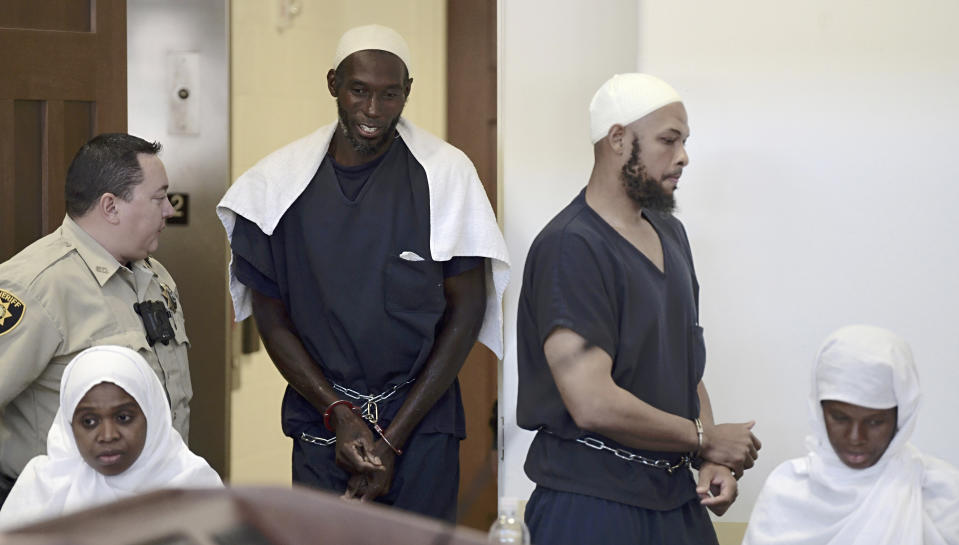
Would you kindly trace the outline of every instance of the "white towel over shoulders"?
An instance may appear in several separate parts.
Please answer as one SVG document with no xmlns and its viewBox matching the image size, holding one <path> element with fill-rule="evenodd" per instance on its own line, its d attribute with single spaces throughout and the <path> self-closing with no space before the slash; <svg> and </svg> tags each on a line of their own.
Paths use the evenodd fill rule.
<svg viewBox="0 0 959 545">
<path fill-rule="evenodd" d="M 430 206 L 430 250 L 434 260 L 445 261 L 457 256 L 476 256 L 489 258 L 491 263 L 486 275 L 487 297 L 486 312 L 478 340 L 491 349 L 501 359 L 503 355 L 503 325 L 502 298 L 509 280 L 509 258 L 506 246 L 485 192 L 472 163 L 462 151 L 401 118 L 396 128 L 413 155 L 423 167 L 427 176 Z M 271 153 L 238 178 L 217 206 L 217 213 L 231 241 L 237 214 L 255 223 L 266 235 L 271 235 L 285 212 L 309 184 L 325 155 L 337 124 L 332 123 Z M 235 276 L 235 266 L 231 256 L 230 271 L 230 287 L 236 321 L 244 319 L 252 313 L 250 291 Z"/>
</svg>

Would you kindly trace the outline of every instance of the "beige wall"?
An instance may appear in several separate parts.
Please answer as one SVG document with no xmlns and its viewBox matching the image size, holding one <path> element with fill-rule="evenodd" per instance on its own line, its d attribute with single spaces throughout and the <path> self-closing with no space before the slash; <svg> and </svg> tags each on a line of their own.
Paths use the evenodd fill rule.
<svg viewBox="0 0 959 545">
<path fill-rule="evenodd" d="M 378 23 L 393 27 L 407 39 L 411 49 L 413 90 L 403 116 L 439 136 L 445 136 L 446 114 L 446 2 L 442 0 L 422 0 L 399 2 L 371 0 L 360 3 L 347 0 L 300 0 L 301 14 L 293 19 L 292 27 L 281 32 L 277 30 L 279 0 L 244 0 L 231 3 L 231 83 L 232 121 L 231 178 L 235 178 L 261 158 L 275 149 L 336 119 L 335 104 L 327 91 L 325 78 L 339 37 L 346 29 L 363 24 Z M 233 393 L 231 426 L 231 483 L 290 483 L 290 442 L 280 431 L 280 403 L 285 383 L 264 351 L 237 358 L 235 372 L 237 388 Z"/>
<path fill-rule="evenodd" d="M 740 545 L 745 534 L 747 524 L 744 522 L 724 522 L 714 521 L 714 525 L 720 545 Z"/>
</svg>

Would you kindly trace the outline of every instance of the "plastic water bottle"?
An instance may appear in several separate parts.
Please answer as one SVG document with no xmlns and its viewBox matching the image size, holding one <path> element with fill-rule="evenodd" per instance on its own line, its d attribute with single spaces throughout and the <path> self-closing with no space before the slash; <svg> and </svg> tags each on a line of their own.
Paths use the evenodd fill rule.
<svg viewBox="0 0 959 545">
<path fill-rule="evenodd" d="M 530 545 L 531 541 L 529 529 L 521 518 L 517 517 L 518 503 L 517 498 L 500 498 L 499 507 L 499 514 L 497 519 L 491 526 L 488 535 L 488 542 L 495 544 L 505 544 Z"/>
</svg>

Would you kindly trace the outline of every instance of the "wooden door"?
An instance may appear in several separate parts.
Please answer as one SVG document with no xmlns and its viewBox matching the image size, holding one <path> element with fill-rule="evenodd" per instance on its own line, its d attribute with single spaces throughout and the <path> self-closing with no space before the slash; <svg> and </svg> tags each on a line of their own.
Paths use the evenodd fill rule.
<svg viewBox="0 0 959 545">
<path fill-rule="evenodd" d="M 124 0 L 3 0 L 0 4 L 0 262 L 4 261 L 29 244 L 59 226 L 65 213 L 64 184 L 67 167 L 80 146 L 94 135 L 103 132 L 124 132 L 126 128 L 126 6 Z"/>
<path fill-rule="evenodd" d="M 465 152 L 474 163 L 494 209 L 497 210 L 496 94 L 497 90 L 496 41 L 496 0 L 449 0 L 447 4 L 448 22 L 448 40 L 447 55 L 448 87 L 447 140 Z M 495 406 L 497 391 L 497 357 L 484 346 L 476 344 L 459 375 L 467 423 L 467 439 L 461 443 L 460 463 L 461 467 L 458 523 L 486 531 L 497 515 L 497 493 L 495 433 L 496 429 Z"/>
</svg>

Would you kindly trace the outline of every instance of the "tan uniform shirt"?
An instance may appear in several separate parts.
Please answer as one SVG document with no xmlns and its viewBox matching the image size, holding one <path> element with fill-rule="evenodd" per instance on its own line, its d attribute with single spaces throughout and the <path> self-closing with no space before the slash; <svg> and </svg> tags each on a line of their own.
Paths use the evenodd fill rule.
<svg viewBox="0 0 959 545">
<path fill-rule="evenodd" d="M 189 404 L 192 394 L 187 355 L 188 340 L 182 307 L 172 278 L 161 264 L 150 258 L 132 263 L 132 270 L 120 265 L 113 256 L 67 216 L 59 229 L 32 244 L 0 266 L 0 472 L 11 477 L 16 477 L 31 458 L 46 452 L 46 438 L 59 404 L 59 387 L 63 369 L 77 353 L 91 346 L 109 344 L 125 346 L 138 351 L 149 363 L 164 384 L 171 406 L 174 426 L 186 441 L 188 436 Z M 133 303 L 159 300 L 171 311 L 175 337 L 167 344 L 149 345 L 141 317 L 134 311 Z"/>
</svg>

